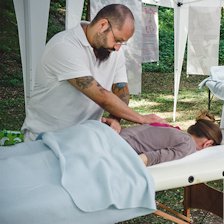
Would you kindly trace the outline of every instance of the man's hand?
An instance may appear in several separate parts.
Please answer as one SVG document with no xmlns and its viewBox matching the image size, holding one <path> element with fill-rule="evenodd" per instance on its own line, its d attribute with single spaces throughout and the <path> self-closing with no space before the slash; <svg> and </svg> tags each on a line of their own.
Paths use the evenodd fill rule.
<svg viewBox="0 0 224 224">
<path fill-rule="evenodd" d="M 121 126 L 119 122 L 115 119 L 111 118 L 107 118 L 103 117 L 101 120 L 102 122 L 107 124 L 118 133 L 120 133 L 121 129 Z"/>
<path fill-rule="evenodd" d="M 156 122 L 161 123 L 166 123 L 168 122 L 164 119 L 155 114 L 149 114 L 145 115 L 142 115 L 143 119 L 142 125 L 143 124 L 158 123 Z"/>
</svg>

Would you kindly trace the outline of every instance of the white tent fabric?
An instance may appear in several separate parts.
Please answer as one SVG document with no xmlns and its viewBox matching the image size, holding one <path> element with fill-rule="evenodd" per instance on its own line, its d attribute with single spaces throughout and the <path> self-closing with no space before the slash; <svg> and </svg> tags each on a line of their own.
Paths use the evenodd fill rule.
<svg viewBox="0 0 224 224">
<path fill-rule="evenodd" d="M 158 24 L 158 6 L 152 6 L 144 4 L 142 6 L 142 61 L 143 63 L 150 62 L 158 62 L 159 60 L 159 43 Z"/>
<path fill-rule="evenodd" d="M 172 8 L 174 8 L 174 5 L 175 1 L 173 0 L 142 0 L 143 3 L 154 5 L 165 7 Z"/>
<path fill-rule="evenodd" d="M 33 86 L 33 81 L 35 74 L 36 66 L 45 47 L 49 12 L 50 0 L 37 0 L 39 1 L 31 0 L 13 0 L 15 9 L 18 26 L 19 39 L 21 56 L 24 85 L 25 105 L 27 105 Z"/>
<path fill-rule="evenodd" d="M 188 42 L 187 67 L 187 74 L 209 75 L 211 66 L 215 66 L 218 65 L 219 47 L 220 31 L 221 11 L 221 7 L 189 7 L 189 18 L 191 18 L 189 21 Z"/>
<path fill-rule="evenodd" d="M 186 44 L 187 40 L 188 28 L 188 12 L 189 8 L 187 7 L 181 7 L 176 4 L 174 6 L 174 57 L 174 100 L 173 117 L 173 121 L 175 121 L 176 117 L 176 111 L 178 95 L 179 90 L 180 80 L 183 62 L 185 49 Z"/>
<path fill-rule="evenodd" d="M 73 27 L 80 21 L 82 14 L 84 2 L 84 0 L 75 1 L 73 0 L 66 0 L 66 29 L 69 29 Z"/>
</svg>

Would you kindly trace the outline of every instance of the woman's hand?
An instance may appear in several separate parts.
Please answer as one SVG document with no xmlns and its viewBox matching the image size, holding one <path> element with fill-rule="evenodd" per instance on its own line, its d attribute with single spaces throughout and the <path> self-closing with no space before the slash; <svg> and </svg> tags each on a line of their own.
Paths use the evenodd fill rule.
<svg viewBox="0 0 224 224">
<path fill-rule="evenodd" d="M 101 120 L 102 122 L 107 124 L 118 133 L 120 133 L 121 129 L 121 126 L 119 122 L 115 119 L 111 118 L 107 118 L 103 117 Z"/>
<path fill-rule="evenodd" d="M 139 156 L 146 166 L 147 166 L 148 162 L 148 160 L 147 156 L 143 153 L 141 154 L 139 154 Z"/>
</svg>

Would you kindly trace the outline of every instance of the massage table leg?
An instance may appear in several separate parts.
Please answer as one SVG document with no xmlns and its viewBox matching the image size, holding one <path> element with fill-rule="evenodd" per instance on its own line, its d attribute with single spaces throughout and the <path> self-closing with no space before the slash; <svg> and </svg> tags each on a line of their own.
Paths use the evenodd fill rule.
<svg viewBox="0 0 224 224">
<path fill-rule="evenodd" d="M 176 223 L 179 224 L 186 224 L 191 223 L 191 218 L 190 209 L 193 208 L 202 209 L 213 213 L 214 214 L 218 215 L 219 217 L 223 218 L 223 192 L 221 192 L 203 183 L 194 185 L 184 187 L 184 215 L 179 213 L 178 212 L 159 202 L 155 202 L 157 203 L 157 207 L 162 209 L 166 211 L 157 210 L 154 214 Z M 170 214 L 167 213 L 169 212 Z"/>
<path fill-rule="evenodd" d="M 203 183 L 202 184 L 198 184 L 185 187 L 184 190 L 184 213 L 189 219 L 190 215 L 190 208 L 196 208 L 205 210 L 213 213 L 217 215 L 222 218 L 223 218 L 223 192 L 221 192 Z"/>
<path fill-rule="evenodd" d="M 153 213 L 155 214 L 171 221 L 179 224 L 187 224 L 191 223 L 191 222 L 190 218 L 186 217 L 185 215 L 181 214 L 165 205 L 159 202 L 155 202 L 157 203 L 157 207 L 159 207 L 165 210 L 167 212 L 164 212 L 160 210 L 158 210 L 155 212 Z M 170 214 L 166 213 L 168 212 L 172 214 Z"/>
</svg>

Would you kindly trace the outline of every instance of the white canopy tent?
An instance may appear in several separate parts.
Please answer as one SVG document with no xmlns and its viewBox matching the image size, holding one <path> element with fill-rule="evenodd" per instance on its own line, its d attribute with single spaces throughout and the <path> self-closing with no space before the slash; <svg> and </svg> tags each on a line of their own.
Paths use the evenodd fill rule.
<svg viewBox="0 0 224 224">
<path fill-rule="evenodd" d="M 21 53 L 23 73 L 24 82 L 25 104 L 28 102 L 33 86 L 33 78 L 35 74 L 35 70 L 41 54 L 43 51 L 46 41 L 46 37 L 48 21 L 48 17 L 50 0 L 41 0 L 37 1 L 33 0 L 13 0 L 15 8 L 18 25 L 19 36 Z M 180 1 L 172 0 L 144 0 L 141 2 L 156 5 L 174 8 L 175 34 L 175 45 L 174 47 L 175 51 L 174 88 L 174 109 L 173 118 L 175 121 L 176 115 L 176 108 L 182 67 L 188 32 L 189 11 L 189 7 L 221 7 L 224 0 L 178 0 Z M 73 0 L 66 0 L 66 28 L 70 28 L 80 21 L 83 8 L 84 0 L 75 1 Z M 213 64 L 214 66 L 218 64 Z"/>
</svg>

